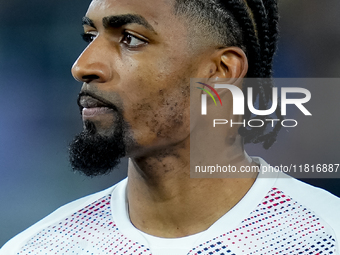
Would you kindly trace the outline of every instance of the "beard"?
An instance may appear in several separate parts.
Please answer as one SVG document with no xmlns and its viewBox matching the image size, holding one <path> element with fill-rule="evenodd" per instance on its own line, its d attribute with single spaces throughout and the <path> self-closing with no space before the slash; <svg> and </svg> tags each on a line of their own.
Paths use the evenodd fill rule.
<svg viewBox="0 0 340 255">
<path fill-rule="evenodd" d="M 125 157 L 126 153 L 126 142 L 124 138 L 126 133 L 127 127 L 121 114 L 117 113 L 117 117 L 114 126 L 113 133 L 107 136 L 99 134 L 93 122 L 87 121 L 84 122 L 85 129 L 73 139 L 69 147 L 69 160 L 74 171 L 77 171 L 91 177 L 107 174 L 109 173 L 119 165 L 121 158 Z"/>
</svg>

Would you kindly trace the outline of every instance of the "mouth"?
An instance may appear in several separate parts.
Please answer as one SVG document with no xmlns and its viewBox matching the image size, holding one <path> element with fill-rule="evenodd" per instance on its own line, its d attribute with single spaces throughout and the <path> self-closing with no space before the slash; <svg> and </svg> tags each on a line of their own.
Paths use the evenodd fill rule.
<svg viewBox="0 0 340 255">
<path fill-rule="evenodd" d="M 89 95 L 88 93 L 81 93 L 79 96 L 78 100 L 78 104 L 80 109 L 83 120 L 83 121 L 96 118 L 101 117 L 106 114 L 111 114 L 115 111 L 116 107 L 110 103 L 103 100 L 93 95 Z"/>
</svg>

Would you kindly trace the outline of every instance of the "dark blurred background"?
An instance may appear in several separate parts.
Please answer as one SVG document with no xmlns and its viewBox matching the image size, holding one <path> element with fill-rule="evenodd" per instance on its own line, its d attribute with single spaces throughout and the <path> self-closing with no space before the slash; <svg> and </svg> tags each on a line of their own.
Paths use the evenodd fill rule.
<svg viewBox="0 0 340 255">
<path fill-rule="evenodd" d="M 87 9 L 90 0 L 55 1 L 37 0 L 24 1 L 20 0 L 0 1 L 0 165 L 0 247 L 13 236 L 28 227 L 60 206 L 75 199 L 110 186 L 125 176 L 127 162 L 123 160 L 121 169 L 107 176 L 91 179 L 72 173 L 68 161 L 67 146 L 73 136 L 83 128 L 76 103 L 76 97 L 81 85 L 73 80 L 70 71 L 71 65 L 86 45 L 79 36 L 82 31 L 81 20 Z M 281 20 L 281 36 L 278 54 L 275 60 L 275 77 L 325 77 L 340 78 L 340 27 L 340 0 L 281 0 L 280 4 Z M 312 90 L 312 99 L 307 109 L 313 109 L 314 126 L 303 119 L 297 128 L 282 131 L 277 143 L 267 152 L 259 146 L 248 146 L 249 154 L 263 156 L 270 164 L 311 163 L 340 163 L 338 146 L 340 139 L 338 132 L 340 125 L 337 104 L 340 86 L 321 86 Z M 322 187 L 340 196 L 340 179 L 314 179 L 306 181 Z M 332 113 L 324 114 L 330 108 Z"/>
</svg>

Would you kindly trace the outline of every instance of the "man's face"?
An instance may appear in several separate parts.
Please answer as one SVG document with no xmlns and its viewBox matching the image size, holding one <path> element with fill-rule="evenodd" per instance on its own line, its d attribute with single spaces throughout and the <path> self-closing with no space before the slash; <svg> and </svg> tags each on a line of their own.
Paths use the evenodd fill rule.
<svg viewBox="0 0 340 255">
<path fill-rule="evenodd" d="M 190 77 L 194 77 L 197 73 L 194 56 L 189 50 L 187 32 L 185 21 L 174 14 L 173 7 L 174 2 L 166 0 L 93 0 L 84 19 L 84 38 L 90 43 L 72 67 L 72 74 L 78 80 L 84 82 L 81 92 L 88 96 L 81 97 L 79 101 L 81 106 L 84 123 L 93 123 L 89 125 L 84 125 L 85 131 L 87 126 L 93 126 L 95 131 L 88 132 L 103 137 L 113 137 L 117 129 L 123 129 L 121 135 L 125 144 L 125 149 L 128 156 L 141 156 L 154 150 L 180 142 L 189 136 L 189 89 Z M 119 118 L 121 123 L 116 124 Z"/>
</svg>

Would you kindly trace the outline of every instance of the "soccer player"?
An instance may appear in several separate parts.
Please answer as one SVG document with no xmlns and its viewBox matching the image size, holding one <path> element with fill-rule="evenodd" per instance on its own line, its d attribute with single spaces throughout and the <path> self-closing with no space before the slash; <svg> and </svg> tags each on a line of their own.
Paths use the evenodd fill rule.
<svg viewBox="0 0 340 255">
<path fill-rule="evenodd" d="M 129 157 L 128 178 L 108 189 L 67 204 L 12 239 L 0 251 L 1 255 L 22 254 L 191 254 L 339 254 L 338 241 L 340 234 L 340 222 L 337 216 L 340 206 L 338 198 L 326 192 L 279 173 L 269 178 L 258 178 L 257 173 L 247 173 L 241 178 L 190 178 L 190 137 L 200 134 L 205 150 L 195 149 L 196 156 L 204 161 L 206 155 L 210 155 L 211 143 L 217 144 L 223 149 L 214 155 L 214 160 L 222 165 L 265 168 L 269 165 L 262 159 L 248 156 L 242 147 L 245 142 L 261 143 L 268 149 L 274 142 L 280 126 L 276 125 L 272 131 L 267 132 L 267 128 L 254 129 L 225 126 L 217 128 L 215 133 L 202 133 L 211 123 L 190 114 L 190 109 L 196 102 L 190 102 L 190 78 L 196 77 L 203 78 L 210 82 L 221 79 L 236 80 L 246 77 L 262 78 L 253 92 L 262 110 L 268 106 L 271 90 L 272 61 L 276 49 L 278 13 L 275 0 L 93 0 L 83 20 L 84 31 L 83 38 L 89 44 L 72 67 L 72 75 L 83 84 L 78 101 L 84 124 L 84 130 L 74 140 L 70 146 L 70 157 L 73 168 L 89 176 L 105 174 L 116 166 L 122 157 Z M 240 117 L 232 116 L 232 104 L 227 103 L 223 110 L 225 115 L 238 121 Z M 220 94 L 224 102 L 231 102 L 231 94 L 222 90 Z M 251 116 L 248 110 L 243 117 L 250 120 Z M 278 109 L 276 113 L 278 120 L 283 117 Z M 198 97 L 202 90 L 194 90 Z M 241 88 L 245 89 L 247 85 L 237 84 Z"/>
</svg>

